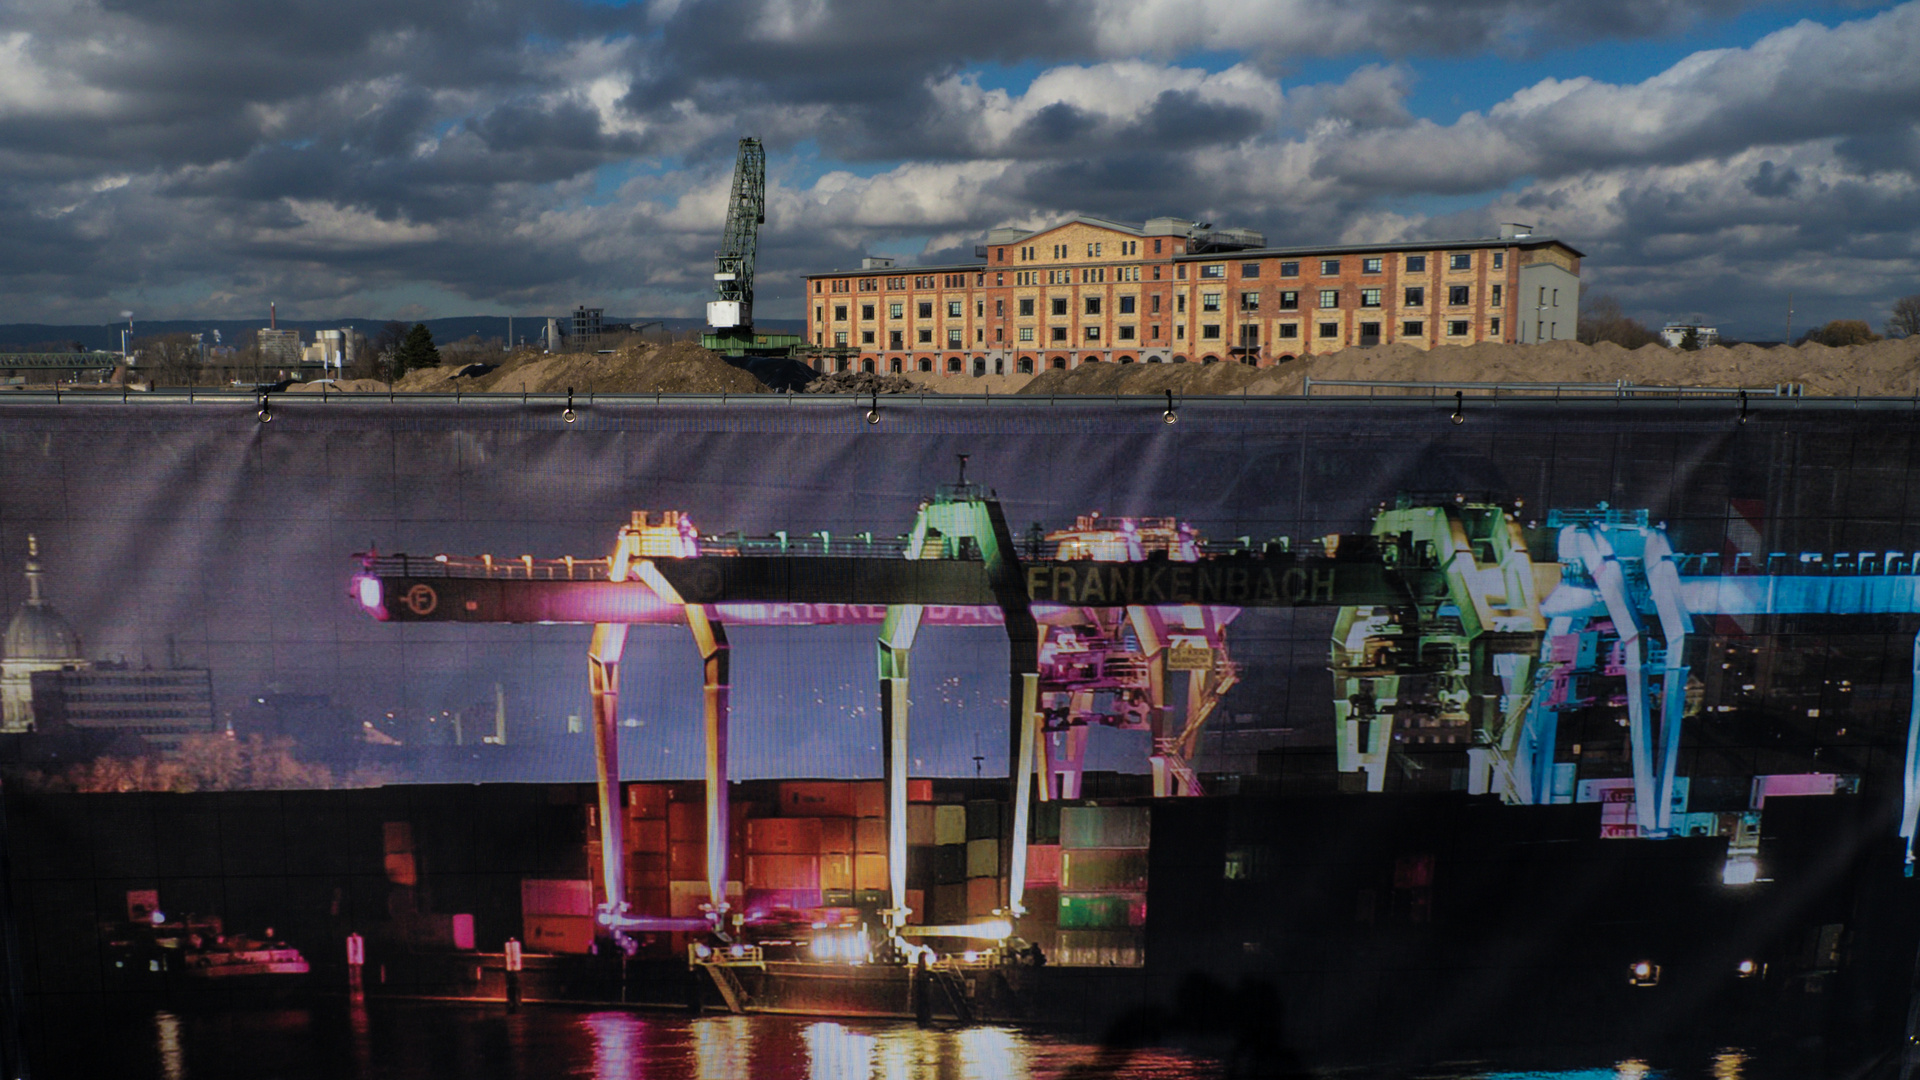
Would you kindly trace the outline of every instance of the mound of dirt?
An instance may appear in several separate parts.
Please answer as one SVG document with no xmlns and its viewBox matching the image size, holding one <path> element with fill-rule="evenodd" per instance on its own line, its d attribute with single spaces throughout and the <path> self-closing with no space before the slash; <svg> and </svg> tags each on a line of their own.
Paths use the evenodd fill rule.
<svg viewBox="0 0 1920 1080">
<path fill-rule="evenodd" d="M 401 393 L 565 393 L 570 387 L 579 395 L 602 393 L 749 394 L 771 392 L 759 378 L 693 342 L 678 342 L 664 345 L 648 344 L 626 347 L 612 354 L 518 352 L 505 357 L 498 366 L 479 374 L 462 376 L 467 363 L 410 371 L 391 388 Z M 388 385 L 377 380 L 346 380 L 331 387 L 336 392 L 387 392 Z M 298 391 L 319 392 L 321 387 L 310 384 L 291 388 Z"/>
<path fill-rule="evenodd" d="M 819 377 L 807 383 L 803 392 L 811 394 L 917 394 L 927 392 L 926 387 L 903 375 L 885 375 L 862 372 L 842 372 Z"/>
<path fill-rule="evenodd" d="M 1262 369 L 1235 363 L 1197 364 L 1086 364 L 1071 370 L 1049 370 L 1036 376 L 1017 393 L 1054 395 L 1150 395 L 1172 390 L 1176 395 L 1301 394 L 1306 379 L 1384 382 L 1611 383 L 1622 381 L 1643 386 L 1715 386 L 1770 390 L 1778 384 L 1799 384 L 1806 395 L 1907 397 L 1920 391 L 1920 336 L 1838 348 L 1815 344 L 1770 348 L 1745 344 L 1683 352 L 1652 344 L 1633 351 L 1607 342 L 1591 345 L 1564 340 L 1541 345 L 1483 344 L 1425 350 L 1394 344 L 1307 357 Z M 1364 388 L 1327 388 L 1327 393 L 1368 393 Z"/>
</svg>

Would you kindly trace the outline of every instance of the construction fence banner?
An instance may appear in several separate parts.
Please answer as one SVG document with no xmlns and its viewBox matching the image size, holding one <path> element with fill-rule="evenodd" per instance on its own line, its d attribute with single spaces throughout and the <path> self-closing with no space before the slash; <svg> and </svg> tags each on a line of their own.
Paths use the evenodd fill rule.
<svg viewBox="0 0 1920 1080">
<path fill-rule="evenodd" d="M 821 398 L 511 401 L 331 398 L 102 400 L 0 401 L 0 687 L 17 906 L 49 902 L 45 879 L 125 878 L 111 905 L 165 877 L 216 880 L 233 862 L 180 871 L 177 835 L 140 856 L 98 823 L 193 833 L 202 823 L 164 800 L 268 790 L 289 796 L 207 839 L 292 874 L 316 850 L 300 815 L 320 813 L 346 845 L 371 844 L 367 911 L 479 855 L 446 855 L 440 791 L 463 806 L 510 806 L 527 785 L 589 785 L 600 724 L 626 780 L 701 780 L 717 684 L 734 780 L 881 778 L 883 712 L 909 724 L 911 776 L 980 783 L 970 798 L 1012 798 L 1004 779 L 1025 762 L 1033 800 L 1152 799 L 1151 855 L 1128 855 L 1127 891 L 1060 898 L 1075 911 L 1146 913 L 1126 963 L 1178 972 L 1174 950 L 1221 956 L 1290 987 L 1300 921 L 1195 918 L 1220 888 L 1247 889 L 1342 941 L 1376 933 L 1492 940 L 1492 923 L 1582 943 L 1539 947 L 1629 1031 L 1663 993 L 1719 1025 L 1766 1014 L 1784 1031 L 1864 1044 L 1902 1032 L 1920 911 L 1909 875 L 1920 606 L 1920 421 L 1907 403 L 1442 401 Z M 528 879 L 587 882 L 587 798 L 527 797 L 570 855 Z M 475 902 L 480 940 L 518 918 L 519 877 Z M 1432 965 L 1403 987 L 1442 987 L 1465 954 L 1412 944 Z M 974 872 L 1008 875 L 1012 814 L 996 832 Z M 1162 845 L 1207 886 L 1162 896 Z M 218 907 L 217 890 L 176 900 L 158 884 L 162 909 Z M 382 848 L 383 824 L 416 820 L 407 850 Z M 55 986 L 59 952 L 41 949 L 32 986 Z M 1521 896 L 1568 913 L 1559 931 Z M 886 698 L 889 671 L 907 672 L 905 696 Z M 108 852 L 79 868 L 62 845 Z"/>
</svg>

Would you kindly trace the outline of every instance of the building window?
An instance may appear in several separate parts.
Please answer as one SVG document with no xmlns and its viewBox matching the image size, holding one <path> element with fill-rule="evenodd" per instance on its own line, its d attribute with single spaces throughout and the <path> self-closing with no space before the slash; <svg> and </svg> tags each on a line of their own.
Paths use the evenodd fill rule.
<svg viewBox="0 0 1920 1080">
<path fill-rule="evenodd" d="M 1339 336 L 1340 328 L 1338 322 L 1320 322 L 1317 327 L 1317 337 L 1324 339 L 1335 338 Z"/>
<path fill-rule="evenodd" d="M 1382 306 L 1382 290 L 1378 288 L 1368 288 L 1360 290 L 1360 306 L 1364 308 L 1377 308 Z"/>
<path fill-rule="evenodd" d="M 947 343 L 949 348 L 957 348 L 961 346 L 962 342 L 962 331 L 958 328 L 950 328 L 947 333 Z"/>
<path fill-rule="evenodd" d="M 1471 303 L 1471 286 L 1456 285 L 1448 287 L 1448 306 L 1465 306 Z"/>
<path fill-rule="evenodd" d="M 1084 328 L 1085 336 L 1085 341 L 1092 343 L 1097 343 L 1100 339 L 1100 327 L 1089 325 Z"/>
<path fill-rule="evenodd" d="M 1158 254 L 1162 253 L 1162 239 L 1156 238 L 1154 242 L 1154 253 Z"/>
<path fill-rule="evenodd" d="M 1033 360 L 1029 357 L 1021 357 L 1017 362 L 1017 370 L 1022 374 L 1031 374 L 1033 371 Z"/>
<path fill-rule="evenodd" d="M 1067 327 L 1050 327 L 1050 340 L 1054 342 L 1065 342 L 1067 339 Z"/>
<path fill-rule="evenodd" d="M 1259 308 L 1259 300 L 1260 294 L 1256 291 L 1245 291 L 1240 294 L 1239 308 L 1243 312 L 1257 312 Z"/>
<path fill-rule="evenodd" d="M 1177 324 L 1175 327 L 1175 340 L 1185 340 L 1185 324 Z"/>
<path fill-rule="evenodd" d="M 847 358 L 842 358 L 837 361 L 836 367 L 839 372 L 845 372 L 849 370 L 850 366 L 850 362 Z"/>
<path fill-rule="evenodd" d="M 891 302 L 888 306 L 888 314 L 890 319 L 898 319 L 903 317 L 903 304 L 899 302 Z"/>
<path fill-rule="evenodd" d="M 1022 317 L 1032 317 L 1034 314 L 1034 298 L 1022 298 L 1017 301 L 1018 309 L 1018 315 Z"/>
<path fill-rule="evenodd" d="M 1253 349 L 1259 345 L 1259 326 L 1254 324 L 1240 326 L 1240 338 L 1239 345 L 1244 348 Z"/>
<path fill-rule="evenodd" d="M 1245 262 L 1241 264 L 1242 278 L 1258 278 L 1260 275 L 1260 264 L 1257 262 Z"/>
<path fill-rule="evenodd" d="M 995 327 L 995 339 L 996 343 L 1004 342 L 1004 328 Z"/>
<path fill-rule="evenodd" d="M 1419 337 L 1424 335 L 1424 322 L 1420 320 L 1403 321 L 1401 333 L 1403 337 Z"/>
<path fill-rule="evenodd" d="M 959 318 L 962 314 L 961 302 L 957 300 L 947 302 L 947 316 L 950 318 Z"/>
<path fill-rule="evenodd" d="M 1447 324 L 1447 332 L 1449 336 L 1467 336 L 1471 327 L 1467 320 L 1450 320 Z"/>
<path fill-rule="evenodd" d="M 1366 258 L 1362 260 L 1362 272 L 1365 274 L 1378 274 L 1383 272 L 1383 259 L 1378 257 Z"/>
<path fill-rule="evenodd" d="M 1187 309 L 1187 294 L 1181 293 L 1176 295 L 1176 313 L 1185 313 Z"/>
<path fill-rule="evenodd" d="M 1220 328 L 1218 324 L 1203 324 L 1201 328 L 1202 332 L 1202 338 L 1209 340 L 1216 340 L 1220 338 Z"/>
<path fill-rule="evenodd" d="M 1419 307 L 1424 305 L 1424 287 L 1407 287 L 1404 291 L 1404 306 L 1411 307 Z"/>
<path fill-rule="evenodd" d="M 863 304 L 861 307 L 861 319 L 864 321 L 870 321 L 874 318 L 875 312 L 875 305 L 871 304 Z"/>
<path fill-rule="evenodd" d="M 1504 265 L 1504 252 L 1494 252 L 1492 256 L 1492 265 L 1493 269 L 1502 269 Z"/>
<path fill-rule="evenodd" d="M 934 362 L 932 358 L 928 357 L 922 357 L 918 363 L 918 370 L 923 373 L 932 373 L 934 369 Z"/>
<path fill-rule="evenodd" d="M 1454 253 L 1449 256 L 1449 268 L 1456 271 L 1471 270 L 1471 253 L 1463 252 L 1461 253 Z"/>
<path fill-rule="evenodd" d="M 1024 326 L 1019 328 L 1018 333 L 1018 340 L 1021 342 L 1032 342 L 1034 339 L 1034 328 L 1029 326 Z"/>
<path fill-rule="evenodd" d="M 814 322 L 824 321 L 824 307 L 820 305 L 816 305 L 814 312 Z"/>
<path fill-rule="evenodd" d="M 984 343 L 984 328 L 976 328 L 976 343 L 980 344 Z"/>
<path fill-rule="evenodd" d="M 847 344 L 847 331 L 835 331 L 835 345 L 838 347 L 845 347 Z"/>
<path fill-rule="evenodd" d="M 976 300 L 976 318 L 984 317 L 984 300 Z"/>
<path fill-rule="evenodd" d="M 1280 276 L 1285 277 L 1295 277 L 1299 276 L 1299 263 L 1295 261 L 1280 262 L 1279 269 Z"/>
<path fill-rule="evenodd" d="M 1118 313 L 1123 314 L 1134 314 L 1136 310 L 1136 297 L 1129 295 L 1118 297 Z"/>
<path fill-rule="evenodd" d="M 1186 270 L 1186 264 L 1180 264 L 1176 266 L 1176 278 L 1180 280 L 1185 280 L 1187 275 Z"/>
<path fill-rule="evenodd" d="M 1090 315 L 1098 315 L 1101 311 L 1101 297 L 1084 297 L 1085 310 L 1085 314 Z"/>
<path fill-rule="evenodd" d="M 1337 276 L 1341 271 L 1341 263 L 1339 259 L 1322 259 L 1320 272 L 1322 276 Z"/>
<path fill-rule="evenodd" d="M 1371 339 L 1377 343 L 1381 332 L 1381 326 L 1379 322 L 1368 321 L 1359 323 L 1359 332 L 1362 340 Z"/>
<path fill-rule="evenodd" d="M 1119 327 L 1117 332 L 1119 340 L 1126 341 L 1132 341 L 1135 337 L 1135 328 L 1130 325 L 1124 325 Z"/>
<path fill-rule="evenodd" d="M 1299 293 L 1295 291 L 1282 291 L 1279 296 L 1279 309 L 1284 310 L 1299 310 Z"/>
<path fill-rule="evenodd" d="M 917 333 L 917 341 L 922 344 L 931 344 L 933 340 L 931 328 L 920 328 Z"/>
<path fill-rule="evenodd" d="M 1490 319 L 1489 328 L 1490 334 L 1495 337 L 1499 336 L 1501 332 L 1501 319 L 1497 317 Z"/>
<path fill-rule="evenodd" d="M 1410 273 L 1421 273 L 1426 271 L 1426 257 L 1422 255 L 1408 255 L 1406 259 L 1406 271 Z"/>
<path fill-rule="evenodd" d="M 1061 317 L 1068 315 L 1068 299 L 1064 297 L 1051 298 L 1051 304 L 1050 308 L 1052 316 Z"/>
<path fill-rule="evenodd" d="M 917 314 L 919 318 L 926 319 L 932 318 L 933 314 L 933 304 L 929 301 L 922 301 L 917 304 Z"/>
<path fill-rule="evenodd" d="M 1150 311 L 1155 314 L 1161 313 L 1162 298 L 1160 294 L 1153 294 L 1150 299 Z"/>
<path fill-rule="evenodd" d="M 963 360 L 959 357 L 949 357 L 947 364 L 947 371 L 951 374 L 958 374 L 962 372 L 963 368 Z"/>
<path fill-rule="evenodd" d="M 846 321 L 847 317 L 847 305 L 835 305 L 834 310 L 834 317 L 835 321 Z"/>
<path fill-rule="evenodd" d="M 816 294 L 822 293 L 822 282 L 818 281 L 815 281 L 815 290 Z"/>
<path fill-rule="evenodd" d="M 1005 306 L 1004 299 L 996 299 L 995 314 L 996 318 L 1002 318 L 1005 314 Z"/>
<path fill-rule="evenodd" d="M 1297 339 L 1299 335 L 1299 325 L 1296 323 L 1282 323 L 1277 325 L 1277 336 L 1282 339 Z"/>
<path fill-rule="evenodd" d="M 1201 311 L 1206 312 L 1218 312 L 1220 307 L 1221 294 L 1216 292 L 1202 293 L 1201 300 Z"/>
<path fill-rule="evenodd" d="M 1161 274 L 1162 268 L 1157 265 L 1152 268 L 1152 280 L 1156 281 L 1161 280 Z"/>
<path fill-rule="evenodd" d="M 1208 264 L 1200 267 L 1200 277 L 1204 279 L 1211 279 L 1224 278 L 1226 274 L 1226 264 Z"/>
<path fill-rule="evenodd" d="M 986 365 L 985 358 L 981 357 L 975 357 L 973 365 L 973 373 L 974 377 L 983 377 L 986 373 Z"/>
<path fill-rule="evenodd" d="M 1503 297 L 1503 286 L 1499 284 L 1493 284 L 1490 290 L 1490 305 L 1496 307 L 1502 306 Z"/>
<path fill-rule="evenodd" d="M 1339 295 L 1338 290 L 1327 289 L 1319 291 L 1319 300 L 1318 307 L 1324 309 L 1331 309 L 1339 307 Z"/>
<path fill-rule="evenodd" d="M 891 330 L 889 333 L 889 348 L 895 350 L 903 349 L 903 333 L 899 330 Z"/>
</svg>

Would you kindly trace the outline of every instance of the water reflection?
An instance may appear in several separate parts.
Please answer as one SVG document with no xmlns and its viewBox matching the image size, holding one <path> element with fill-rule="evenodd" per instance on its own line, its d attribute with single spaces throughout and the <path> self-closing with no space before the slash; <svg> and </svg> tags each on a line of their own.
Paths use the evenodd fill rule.
<svg viewBox="0 0 1920 1080">
<path fill-rule="evenodd" d="M 301 1008 L 163 1010 L 122 1017 L 103 1028 L 99 1017 L 72 1016 L 73 1031 L 33 1064 L 41 1079 L 110 1076 L 120 1080 L 214 1080 L 271 1075 L 289 1080 L 334 1080 L 345 1075 L 393 1080 L 550 1080 L 1064 1080 L 1097 1076 L 1109 1080 L 1214 1080 L 1229 1064 L 1163 1048 L 1102 1048 L 1044 1033 L 1004 1027 L 922 1030 L 909 1023 L 768 1016 L 706 1016 L 613 1009 L 530 1008 L 511 1017 L 498 1007 L 375 1000 L 325 1001 Z M 1748 1049 L 1722 1048 L 1672 1058 L 1634 1057 L 1524 1066 L 1486 1062 L 1425 1066 L 1413 1072 L 1379 1072 L 1358 1063 L 1324 1073 L 1345 1080 L 1791 1080 L 1814 1074 L 1771 1059 L 1763 1066 Z"/>
</svg>

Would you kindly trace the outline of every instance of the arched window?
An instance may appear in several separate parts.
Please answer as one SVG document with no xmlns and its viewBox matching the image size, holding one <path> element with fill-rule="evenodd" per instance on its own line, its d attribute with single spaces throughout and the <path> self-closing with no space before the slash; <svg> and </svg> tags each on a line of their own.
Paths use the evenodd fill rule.
<svg viewBox="0 0 1920 1080">
<path fill-rule="evenodd" d="M 1120 364 L 1131 364 L 1135 362 L 1132 356 L 1123 355 L 1117 358 L 1116 362 Z"/>
<path fill-rule="evenodd" d="M 1033 370 L 1033 360 L 1029 357 L 1020 357 L 1017 362 L 1017 369 L 1020 374 L 1032 374 Z"/>
<path fill-rule="evenodd" d="M 1147 356 L 1145 363 L 1156 364 L 1162 363 L 1162 358 L 1158 356 Z"/>
<path fill-rule="evenodd" d="M 934 360 L 930 357 L 921 357 L 918 363 L 918 370 L 923 373 L 930 373 L 934 371 Z"/>
<path fill-rule="evenodd" d="M 836 370 L 839 372 L 848 372 L 850 365 L 850 361 L 845 358 L 840 358 L 837 362 Z"/>
<path fill-rule="evenodd" d="M 1202 364 L 1212 364 L 1218 362 L 1218 357 L 1209 353 L 1203 357 L 1201 361 Z"/>
<path fill-rule="evenodd" d="M 893 374 L 901 374 L 903 369 L 903 363 L 901 359 L 896 357 L 890 360 L 890 372 Z"/>
<path fill-rule="evenodd" d="M 1294 354 L 1283 354 L 1276 358 L 1276 363 L 1284 363 L 1289 362 L 1295 359 Z"/>
<path fill-rule="evenodd" d="M 948 358 L 947 371 L 953 374 L 957 374 L 963 372 L 963 361 L 961 357 L 955 356 Z"/>
<path fill-rule="evenodd" d="M 974 377 L 983 377 L 986 373 L 986 359 L 983 357 L 976 357 L 973 362 L 973 373 Z"/>
<path fill-rule="evenodd" d="M 1066 358 L 1062 356 L 1057 356 L 1051 359 L 1051 367 L 1055 369 L 1065 369 L 1067 366 Z"/>
<path fill-rule="evenodd" d="M 875 372 L 874 361 L 870 358 L 863 358 L 861 362 L 861 370 L 865 373 L 871 374 Z"/>
<path fill-rule="evenodd" d="M 1188 362 L 1188 358 L 1183 355 L 1175 355 L 1172 362 L 1178 364 L 1183 364 Z"/>
</svg>

